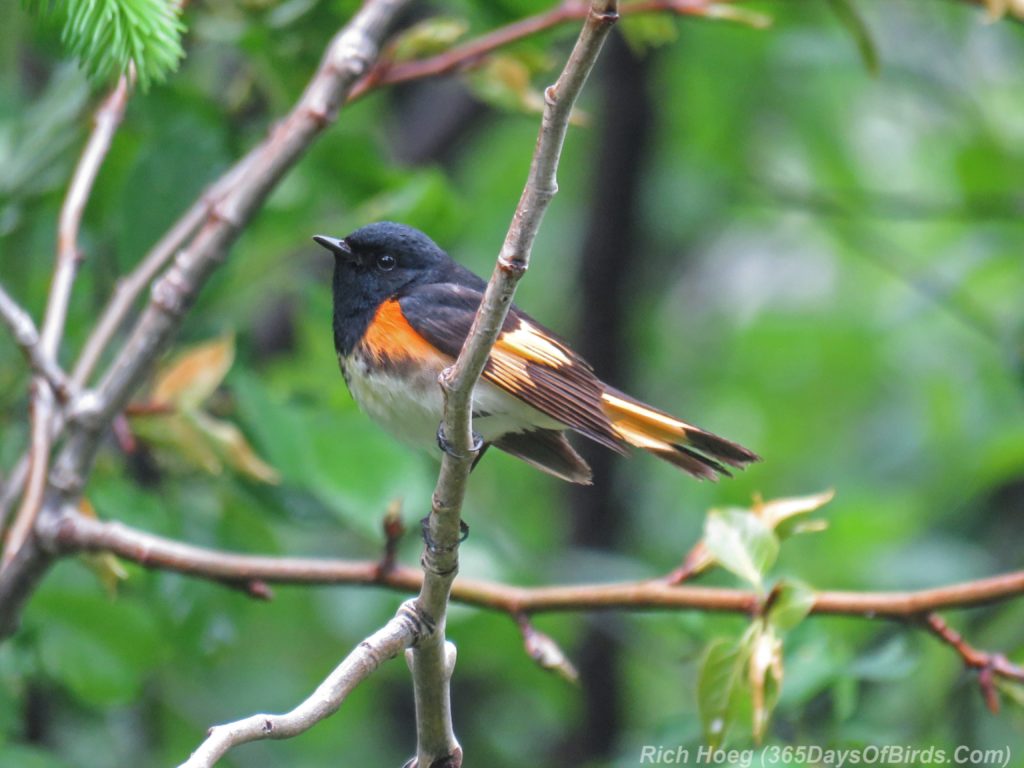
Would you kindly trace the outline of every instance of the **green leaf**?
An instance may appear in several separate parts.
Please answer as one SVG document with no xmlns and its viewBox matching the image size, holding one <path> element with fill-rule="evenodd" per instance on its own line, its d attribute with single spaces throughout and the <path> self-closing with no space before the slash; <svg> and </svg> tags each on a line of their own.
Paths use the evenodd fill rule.
<svg viewBox="0 0 1024 768">
<path fill-rule="evenodd" d="M 259 451 L 280 474 L 283 484 L 297 486 L 311 492 L 348 522 L 356 525 L 369 536 L 379 537 L 380 516 L 394 498 L 429 499 L 435 468 L 423 460 L 423 456 L 396 441 L 354 408 L 343 410 L 320 403 L 309 405 L 282 399 L 268 392 L 261 381 L 251 376 L 233 374 L 231 380 L 241 419 Z"/>
<path fill-rule="evenodd" d="M 828 5 L 849 34 L 854 38 L 863 63 L 870 74 L 877 75 L 879 70 L 879 59 L 876 45 L 866 24 L 851 0 L 829 0 Z"/>
<path fill-rule="evenodd" d="M 916 659 L 912 656 L 907 647 L 907 640 L 903 637 L 898 637 L 893 639 L 880 648 L 874 650 L 862 656 L 849 666 L 849 672 L 854 678 L 874 682 L 895 682 L 906 679 L 917 665 Z"/>
<path fill-rule="evenodd" d="M 996 678 L 995 684 L 1000 693 L 1008 700 L 1019 707 L 1024 708 L 1024 683 L 1007 680 L 1003 678 Z"/>
<path fill-rule="evenodd" d="M 392 44 L 391 54 L 394 61 L 403 61 L 420 58 L 446 50 L 468 31 L 469 25 L 465 20 L 451 17 L 433 17 L 410 27 L 397 36 Z"/>
<path fill-rule="evenodd" d="M 720 565 L 758 588 L 763 585 L 764 575 L 775 562 L 779 549 L 779 541 L 766 523 L 752 513 L 739 509 L 713 510 L 706 517 L 703 542 L 714 560 Z"/>
<path fill-rule="evenodd" d="M 43 668 L 52 678 L 65 686 L 82 702 L 99 707 L 128 703 L 136 700 L 147 677 L 161 656 L 161 636 L 150 608 L 127 600 L 110 601 L 79 589 L 55 591 L 41 591 L 31 606 L 31 624 L 38 630 L 40 660 Z"/>
<path fill-rule="evenodd" d="M 783 583 L 777 587 L 779 593 L 770 610 L 767 617 L 772 626 L 779 632 L 787 632 L 796 626 L 808 615 L 814 604 L 816 594 L 814 590 L 804 583 L 794 580 Z"/>
<path fill-rule="evenodd" d="M 95 79 L 106 80 L 127 72 L 133 64 L 140 84 L 144 90 L 152 83 L 164 80 L 177 66 L 184 54 L 180 39 L 185 28 L 180 20 L 179 4 L 160 0 L 91 0 L 85 3 L 74 0 L 56 0 L 52 3 L 34 0 L 27 5 L 41 13 L 52 14 L 63 21 L 62 40 L 70 53 L 79 60 L 86 72 Z"/>
<path fill-rule="evenodd" d="M 706 743 L 713 748 L 721 745 L 742 704 L 745 679 L 744 672 L 750 649 L 741 642 L 721 638 L 711 642 L 708 646 L 698 674 L 697 686 L 698 706 Z"/>
<path fill-rule="evenodd" d="M 798 497 L 788 497 L 766 501 L 757 498 L 751 510 L 773 530 L 780 541 L 800 533 L 821 531 L 828 527 L 825 520 L 806 520 L 805 516 L 823 507 L 833 499 L 835 494 L 832 489 L 821 493 Z"/>
<path fill-rule="evenodd" d="M 499 54 L 489 57 L 482 66 L 472 72 L 469 83 L 475 95 L 492 106 L 509 111 L 520 111 L 528 113 L 537 113 L 543 110 L 543 97 L 537 89 L 533 87 L 531 80 L 533 74 L 530 65 L 520 57 L 510 54 Z"/>
<path fill-rule="evenodd" d="M 675 19 L 667 15 L 659 14 L 625 16 L 620 25 L 620 29 L 626 41 L 636 54 L 642 54 L 648 50 L 675 42 L 678 38 L 678 31 Z"/>
</svg>

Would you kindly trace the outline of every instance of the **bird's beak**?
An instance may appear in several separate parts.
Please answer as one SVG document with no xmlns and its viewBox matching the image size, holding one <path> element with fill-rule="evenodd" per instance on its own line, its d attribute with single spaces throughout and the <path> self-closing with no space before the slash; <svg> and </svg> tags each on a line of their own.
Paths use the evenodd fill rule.
<svg viewBox="0 0 1024 768">
<path fill-rule="evenodd" d="M 315 235 L 312 239 L 318 244 L 334 254 L 335 256 L 350 259 L 355 255 L 346 240 L 320 235 Z"/>
</svg>

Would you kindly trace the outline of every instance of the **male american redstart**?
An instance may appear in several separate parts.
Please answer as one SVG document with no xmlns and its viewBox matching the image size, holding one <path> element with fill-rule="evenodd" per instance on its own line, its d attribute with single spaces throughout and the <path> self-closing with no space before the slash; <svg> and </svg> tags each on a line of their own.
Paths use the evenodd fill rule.
<svg viewBox="0 0 1024 768">
<path fill-rule="evenodd" d="M 362 227 L 343 239 L 317 235 L 313 239 L 335 255 L 333 333 L 341 370 L 353 398 L 366 413 L 402 440 L 422 447 L 445 446 L 439 427 L 444 413 L 438 374 L 457 359 L 487 285 L 481 278 L 458 264 L 424 233 L 399 223 L 381 222 Z M 567 441 L 564 430 L 571 430 L 622 454 L 627 445 L 639 447 L 702 479 L 730 474 L 725 465 L 741 468 L 760 458 L 748 449 L 661 412 L 602 382 L 589 365 L 563 341 L 513 304 L 474 393 L 473 427 L 485 447 L 491 445 L 561 479 L 580 484 L 591 483 L 591 469 Z"/>
</svg>

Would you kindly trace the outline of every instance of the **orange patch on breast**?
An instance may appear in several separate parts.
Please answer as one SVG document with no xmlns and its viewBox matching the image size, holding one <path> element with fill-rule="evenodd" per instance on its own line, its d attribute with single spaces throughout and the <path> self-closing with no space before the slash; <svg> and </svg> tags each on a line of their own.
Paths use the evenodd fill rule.
<svg viewBox="0 0 1024 768">
<path fill-rule="evenodd" d="M 392 299 L 384 302 L 379 307 L 360 344 L 361 351 L 373 357 L 379 362 L 390 361 L 396 363 L 407 362 L 450 364 L 451 360 L 436 349 L 413 328 L 405 317 L 397 300 Z"/>
</svg>

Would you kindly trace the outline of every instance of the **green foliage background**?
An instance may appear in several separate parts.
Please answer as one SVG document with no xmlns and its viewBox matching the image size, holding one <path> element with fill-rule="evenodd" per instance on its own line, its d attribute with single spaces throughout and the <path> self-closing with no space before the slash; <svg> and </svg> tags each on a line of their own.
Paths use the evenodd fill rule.
<svg viewBox="0 0 1024 768">
<path fill-rule="evenodd" d="M 671 42 L 648 51 L 657 124 L 642 191 L 643 252 L 628 302 L 632 392 L 758 450 L 766 460 L 730 482 L 701 485 L 646 456 L 622 462 L 629 502 L 627 531 L 615 553 L 569 547 L 563 486 L 504 456 L 488 455 L 470 485 L 462 574 L 524 584 L 653 577 L 672 569 L 699 537 L 708 507 L 836 488 L 827 531 L 785 542 L 775 572 L 821 588 L 898 589 L 936 585 L 1022 567 L 1024 464 L 1022 296 L 1024 292 L 1024 30 L 1011 22 L 987 25 L 976 10 L 957 4 L 893 0 L 858 3 L 880 60 L 877 76 L 866 71 L 856 40 L 824 3 L 764 3 L 776 24 L 768 31 L 697 20 L 622 22 L 635 45 L 666 36 Z M 381 92 L 349 108 L 278 189 L 206 289 L 184 328 L 182 345 L 234 331 L 240 354 L 213 409 L 238 424 L 284 481 L 271 487 L 235 474 L 203 475 L 172 454 L 156 453 L 156 479 L 108 447 L 87 493 L 99 514 L 194 543 L 250 552 L 374 558 L 383 508 L 400 496 L 411 528 L 426 511 L 437 465 L 393 442 L 356 411 L 338 374 L 330 334 L 329 264 L 308 238 L 389 217 L 424 228 L 457 258 L 482 273 L 489 271 L 521 188 L 537 128 L 536 115 L 490 110 L 437 162 L 415 165 L 396 161 L 409 114 L 393 92 Z M 358 588 L 278 588 L 268 604 L 222 587 L 132 567 L 113 598 L 81 561 L 58 565 L 32 602 L 20 634 L 0 648 L 0 766 L 176 765 L 211 725 L 253 712 L 290 709 L 358 641 L 392 614 L 402 595 Z M 112 286 L 199 192 L 291 105 L 330 36 L 357 6 L 347 0 L 225 3 L 214 0 L 186 10 L 186 57 L 177 75 L 133 98 L 86 214 L 81 242 L 89 257 L 76 286 L 63 360 L 71 362 Z M 814 618 L 787 635 L 785 681 L 767 744 L 1024 745 L 1020 708 L 989 715 L 956 656 L 919 631 L 865 620 Z M 99 89 L 61 59 L 59 23 L 23 13 L 14 0 L 0 2 L 0 280 L 39 317 L 46 298 L 59 204 Z M 460 649 L 454 700 L 458 735 L 474 765 L 559 764 L 582 708 L 581 692 L 532 664 L 509 618 L 456 606 L 448 630 Z M 540 617 L 536 622 L 572 655 L 587 631 L 612 632 L 625 676 L 615 753 L 591 765 L 635 765 L 643 744 L 694 746 L 702 742 L 696 699 L 698 662 L 710 641 L 743 633 L 744 619 L 695 614 Z M 408 671 L 395 661 L 358 690 L 334 719 L 301 738 L 241 748 L 224 765 L 400 765 L 413 749 Z M 555 198 L 518 303 L 572 339 L 575 320 L 574 284 L 600 125 L 571 130 Z M 0 344 L 0 459 L 7 468 L 25 446 L 25 370 L 12 344 Z M 1024 612 L 1012 605 L 949 615 L 972 642 L 1024 662 Z M 548 4 L 462 2 L 436 4 L 478 33 Z M 554 66 L 576 30 L 567 27 L 513 49 L 525 62 Z M 401 558 L 415 564 L 419 542 L 409 535 Z M 581 106 L 593 117 L 599 110 L 594 84 Z M 730 743 L 749 745 L 749 729 L 736 728 Z M 734 584 L 729 575 L 713 574 L 706 583 Z"/>
</svg>

